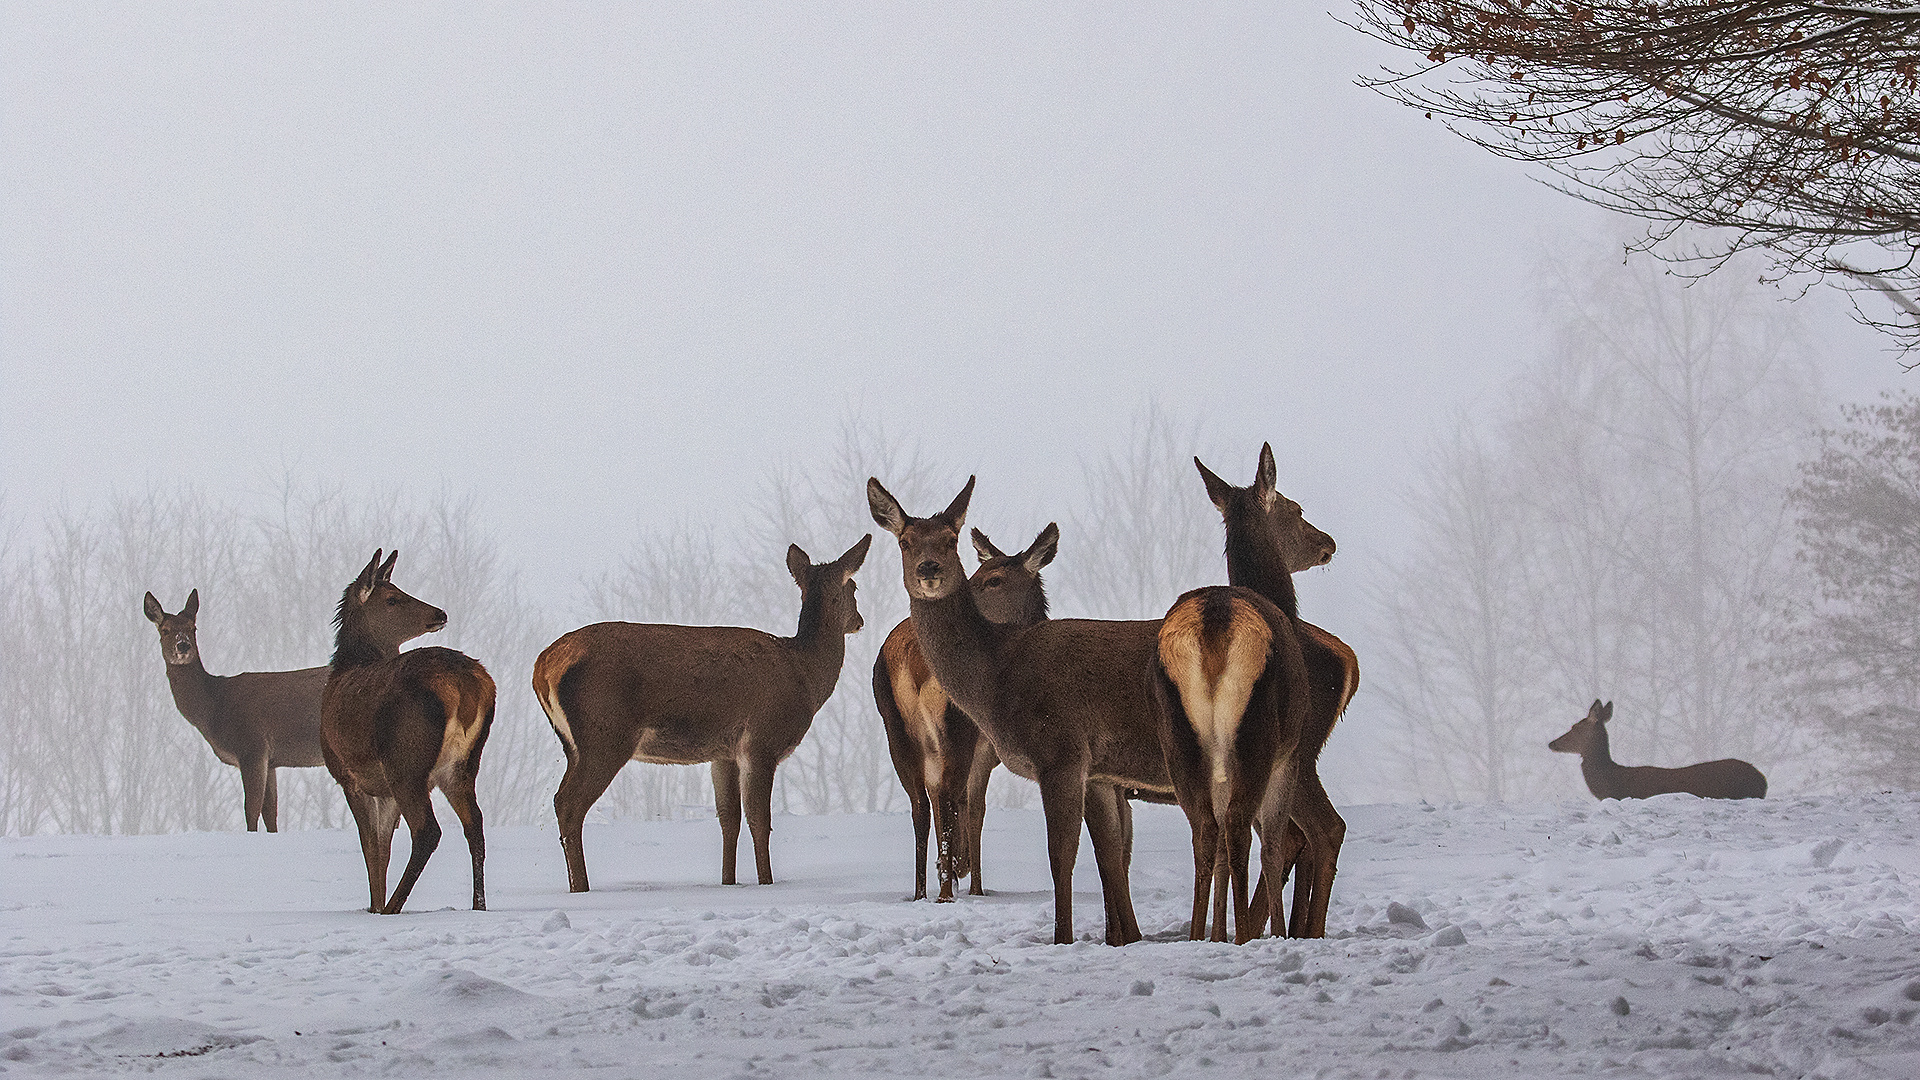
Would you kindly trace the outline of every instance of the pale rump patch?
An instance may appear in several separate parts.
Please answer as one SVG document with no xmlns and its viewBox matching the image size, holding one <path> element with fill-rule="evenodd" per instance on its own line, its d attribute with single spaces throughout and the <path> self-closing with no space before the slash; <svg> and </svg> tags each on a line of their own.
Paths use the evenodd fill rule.
<svg viewBox="0 0 1920 1080">
<path fill-rule="evenodd" d="M 431 782 L 444 790 L 453 771 L 467 761 L 480 734 L 492 696 L 490 685 L 467 688 L 478 693 L 463 693 L 462 680 L 443 678 L 434 684 L 433 689 L 447 710 L 447 721 L 439 754 L 430 776 Z"/>
<path fill-rule="evenodd" d="M 558 696 L 558 686 L 562 677 L 583 655 L 584 651 L 568 634 L 555 642 L 542 652 L 536 661 L 532 681 L 536 697 L 570 760 L 576 756 L 577 749 L 567 716 Z"/>
<path fill-rule="evenodd" d="M 1255 606 L 1237 597 L 1229 601 L 1230 616 L 1225 629 L 1209 636 L 1203 625 L 1201 600 L 1178 605 L 1164 621 L 1157 641 L 1161 662 L 1180 695 L 1182 706 L 1211 767 L 1211 781 L 1218 790 L 1229 782 L 1229 761 L 1238 729 L 1255 685 L 1264 671 L 1273 631 Z M 1225 812 L 1222 804 L 1215 812 Z"/>
</svg>

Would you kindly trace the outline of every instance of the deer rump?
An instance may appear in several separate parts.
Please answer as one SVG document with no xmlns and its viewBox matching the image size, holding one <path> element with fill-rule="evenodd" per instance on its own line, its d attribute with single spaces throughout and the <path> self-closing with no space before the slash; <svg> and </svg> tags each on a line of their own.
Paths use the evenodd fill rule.
<svg viewBox="0 0 1920 1080">
<path fill-rule="evenodd" d="M 1262 847 L 1262 861 L 1279 881 L 1281 841 L 1293 808 L 1297 750 L 1309 715 L 1308 676 L 1294 620 L 1270 600 L 1249 588 L 1213 586 L 1191 591 L 1176 601 L 1162 624 L 1150 672 L 1169 775 L 1194 831 L 1195 881 L 1190 937 L 1205 937 L 1209 885 L 1213 900 L 1213 941 L 1225 941 L 1228 894 L 1232 893 L 1236 941 L 1247 941 L 1265 925 L 1267 912 L 1250 910 L 1247 876 L 1253 826 L 1260 822 L 1267 841 Z M 1277 885 L 1261 899 L 1278 906 Z"/>
</svg>

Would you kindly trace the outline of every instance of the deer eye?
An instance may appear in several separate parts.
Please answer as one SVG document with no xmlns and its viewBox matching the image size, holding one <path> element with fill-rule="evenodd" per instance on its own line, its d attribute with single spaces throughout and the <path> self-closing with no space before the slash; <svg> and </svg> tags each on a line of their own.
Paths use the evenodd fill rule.
<svg viewBox="0 0 1920 1080">
<path fill-rule="evenodd" d="M 397 596 L 391 596 L 387 598 L 386 602 L 388 606 L 397 606 L 401 603 L 401 599 Z"/>
<path fill-rule="evenodd" d="M 1004 584 L 1004 580 L 999 577 L 993 577 L 986 580 L 985 585 L 991 588 L 999 588 Z"/>
</svg>

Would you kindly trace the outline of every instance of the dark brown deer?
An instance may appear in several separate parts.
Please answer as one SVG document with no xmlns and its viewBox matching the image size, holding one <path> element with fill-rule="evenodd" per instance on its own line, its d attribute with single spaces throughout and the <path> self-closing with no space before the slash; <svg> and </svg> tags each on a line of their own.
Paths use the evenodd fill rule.
<svg viewBox="0 0 1920 1080">
<path fill-rule="evenodd" d="M 834 561 L 815 566 L 797 545 L 789 547 L 786 564 L 802 594 L 796 635 L 783 639 L 755 629 L 605 622 L 564 634 L 539 654 L 532 685 L 569 762 L 554 801 L 571 892 L 589 890 L 582 840 L 584 816 L 628 760 L 673 764 L 711 763 L 717 811 L 722 833 L 721 883 L 734 885 L 744 777 L 745 810 L 754 845 L 759 884 L 773 883 L 770 855 L 771 799 L 775 767 L 797 747 L 836 685 L 845 654 L 845 636 L 862 628 L 853 579 L 870 547 L 870 534 Z"/>
<path fill-rule="evenodd" d="M 1764 798 L 1767 788 L 1766 778 L 1756 767 L 1740 759 L 1724 759 L 1676 768 L 1618 765 L 1611 760 L 1607 725 L 1614 707 L 1595 699 L 1586 717 L 1548 744 L 1549 750 L 1580 755 L 1583 776 L 1593 796 L 1602 799 L 1646 798 L 1666 793 L 1687 793 L 1702 798 L 1735 799 Z"/>
<path fill-rule="evenodd" d="M 474 782 L 495 712 L 496 685 L 480 663 L 455 650 L 431 646 L 400 653 L 399 645 L 447 625 L 446 613 L 405 593 L 390 582 L 398 551 L 383 562 L 379 551 L 343 593 L 336 617 L 336 646 L 321 708 L 324 761 L 342 788 L 357 823 L 368 875 L 372 912 L 398 914 L 442 835 L 430 798 L 434 786 L 443 792 L 462 824 L 472 863 L 472 909 L 485 911 L 484 874 L 485 842 Z M 393 833 L 400 816 L 407 820 L 411 837 L 409 857 L 400 881 L 389 897 L 385 890 Z"/>
<path fill-rule="evenodd" d="M 1301 770 L 1295 753 L 1302 745 L 1313 703 L 1292 579 L 1295 566 L 1329 560 L 1334 549 L 1332 539 L 1305 522 L 1298 505 L 1277 492 L 1271 446 L 1263 446 L 1255 484 L 1249 489 L 1232 488 L 1195 460 L 1227 525 L 1229 580 L 1248 583 L 1195 589 L 1178 599 L 1162 622 L 1151 673 L 1169 771 L 1194 835 L 1195 883 L 1190 936 L 1197 941 L 1206 935 L 1209 885 L 1213 896 L 1213 940 L 1225 942 L 1228 893 L 1233 899 L 1236 941 L 1248 941 L 1266 921 L 1264 911 L 1250 916 L 1247 875 L 1253 828 L 1257 821 L 1270 842 L 1261 846 L 1264 868 L 1279 881 L 1278 857 L 1294 811 L 1294 793 Z"/>
<path fill-rule="evenodd" d="M 1008 769 L 1040 784 L 1055 896 L 1055 942 L 1073 941 L 1071 878 L 1083 820 L 1091 835 L 1103 885 L 1107 943 L 1121 945 L 1140 938 L 1128 889 L 1124 787 L 1170 797 L 1172 788 L 1159 742 L 1146 674 L 1159 621 L 1048 620 L 1027 628 L 993 623 L 982 614 L 960 562 L 958 541 L 974 485 L 972 479 L 948 508 L 928 518 L 912 518 L 875 478 L 868 480 L 868 499 L 875 520 L 898 539 L 916 635 L 931 669 L 956 704 L 979 725 Z"/>
<path fill-rule="evenodd" d="M 1296 618 L 1300 646 L 1308 672 L 1311 706 L 1295 755 L 1296 783 L 1292 820 L 1282 832 L 1263 834 L 1263 866 L 1267 844 L 1277 844 L 1279 873 L 1270 880 L 1264 870 L 1250 905 L 1251 931 L 1260 934 L 1266 914 L 1284 907 L 1270 891 L 1296 872 L 1292 915 L 1288 924 L 1275 922 L 1273 930 L 1297 937 L 1324 937 L 1330 892 L 1346 827 L 1327 794 L 1316 769 L 1319 756 L 1359 684 L 1358 662 L 1353 650 L 1333 634 Z M 1221 479 L 1196 458 L 1195 464 L 1225 526 L 1228 583 L 1248 587 L 1286 609 L 1295 604 L 1290 575 L 1331 561 L 1336 547 L 1329 536 L 1305 523 L 1298 504 L 1277 492 L 1277 470 L 1270 444 L 1264 444 L 1257 460 L 1255 484 L 1240 488 Z"/>
<path fill-rule="evenodd" d="M 972 895 L 984 895 L 980 847 L 987 782 L 998 759 L 976 725 L 950 699 L 928 666 L 908 617 L 891 631 L 874 663 L 873 686 L 876 705 L 884 722 L 892 760 L 911 805 L 916 841 L 915 899 L 925 899 L 929 825 L 933 826 L 937 852 L 938 902 L 953 901 L 957 877 L 970 870 Z M 1050 523 L 1026 550 L 1011 556 L 999 551 L 978 528 L 970 533 L 981 564 L 968 583 L 984 616 L 999 624 L 1031 625 L 1047 618 L 1048 603 L 1039 573 L 1057 554 L 1058 527 Z"/>
<path fill-rule="evenodd" d="M 331 669 L 326 667 L 274 672 L 246 672 L 229 676 L 214 676 L 205 669 L 197 643 L 198 589 L 194 589 L 179 614 L 168 614 L 151 592 L 144 594 L 144 613 L 157 626 L 170 689 L 178 711 L 201 733 L 220 761 L 240 769 L 244 793 L 244 818 L 247 831 L 257 831 L 263 818 L 267 832 L 277 832 L 277 767 L 316 767 L 323 764 L 320 731 L 321 698 Z"/>
</svg>

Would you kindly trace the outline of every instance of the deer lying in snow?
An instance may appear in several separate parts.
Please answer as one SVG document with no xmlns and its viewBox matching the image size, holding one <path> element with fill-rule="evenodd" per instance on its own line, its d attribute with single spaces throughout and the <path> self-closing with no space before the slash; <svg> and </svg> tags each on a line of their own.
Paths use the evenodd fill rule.
<svg viewBox="0 0 1920 1080">
<path fill-rule="evenodd" d="M 1595 699 L 1587 716 L 1547 746 L 1552 751 L 1581 755 L 1582 773 L 1593 796 L 1603 799 L 1645 798 L 1668 793 L 1687 793 L 1703 798 L 1737 799 L 1765 797 L 1767 786 L 1766 777 L 1750 763 L 1737 759 L 1724 759 L 1675 768 L 1620 765 L 1612 762 L 1606 725 L 1613 713 L 1613 704 Z"/>
</svg>

